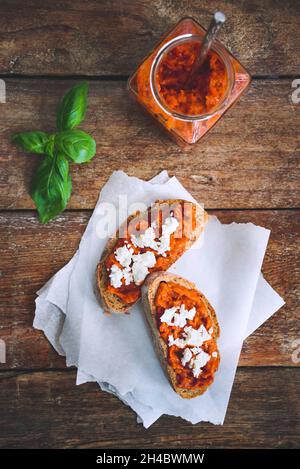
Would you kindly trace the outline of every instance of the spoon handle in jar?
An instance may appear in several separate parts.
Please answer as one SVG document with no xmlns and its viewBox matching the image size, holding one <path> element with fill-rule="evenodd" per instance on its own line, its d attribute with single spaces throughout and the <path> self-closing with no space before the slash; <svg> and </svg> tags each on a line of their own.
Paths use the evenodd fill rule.
<svg viewBox="0 0 300 469">
<path fill-rule="evenodd" d="M 222 12 L 218 11 L 214 15 L 207 31 L 203 40 L 200 51 L 195 60 L 193 64 L 191 72 L 187 84 L 190 84 L 195 76 L 195 75 L 205 60 L 213 42 L 216 38 L 221 27 L 226 20 L 226 16 Z"/>
<path fill-rule="evenodd" d="M 195 66 L 196 64 L 198 68 L 199 67 L 200 67 L 204 61 L 207 56 L 207 54 L 211 47 L 212 43 L 216 38 L 221 27 L 224 23 L 226 19 L 225 15 L 221 12 L 216 12 L 213 17 L 204 39 L 200 52 L 196 60 Z"/>
</svg>

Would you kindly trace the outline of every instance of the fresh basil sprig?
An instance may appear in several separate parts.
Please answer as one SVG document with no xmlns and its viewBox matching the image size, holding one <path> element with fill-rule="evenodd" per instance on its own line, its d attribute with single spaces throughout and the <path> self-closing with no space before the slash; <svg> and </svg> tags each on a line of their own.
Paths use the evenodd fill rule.
<svg viewBox="0 0 300 469">
<path fill-rule="evenodd" d="M 84 82 L 73 86 L 64 96 L 59 106 L 57 114 L 57 131 L 51 135 L 41 131 L 23 132 L 15 134 L 12 138 L 13 143 L 20 145 L 24 150 L 33 153 L 46 155 L 40 164 L 32 181 L 30 194 L 35 203 L 39 214 L 39 218 L 42 223 L 46 223 L 65 209 L 71 194 L 72 186 L 71 178 L 69 174 L 69 161 L 77 164 L 88 162 L 93 158 L 96 152 L 96 141 L 84 131 L 74 128 L 82 122 L 85 116 L 87 106 L 88 84 Z"/>
</svg>

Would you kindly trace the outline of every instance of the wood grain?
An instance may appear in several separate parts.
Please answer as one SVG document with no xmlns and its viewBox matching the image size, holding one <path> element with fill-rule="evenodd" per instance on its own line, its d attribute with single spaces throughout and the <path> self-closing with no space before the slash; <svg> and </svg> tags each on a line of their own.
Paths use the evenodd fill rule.
<svg viewBox="0 0 300 469">
<path fill-rule="evenodd" d="M 127 0 L 91 0 L 84 2 L 77 0 L 46 0 L 42 2 L 35 0 L 2 0 L 0 8 L 0 73 L 34 74 L 45 75 L 125 75 L 133 72 L 137 64 L 172 26 L 183 16 L 192 15 L 207 27 L 213 12 L 218 9 L 224 11 L 228 19 L 220 38 L 254 75 L 290 75 L 299 73 L 300 58 L 298 48 L 300 37 L 298 22 L 300 11 L 300 2 L 292 0 L 254 0 L 242 1 L 208 0 L 196 1 L 172 0 L 168 1 L 156 0 Z"/>
<path fill-rule="evenodd" d="M 99 190 L 114 170 L 125 170 L 128 174 L 147 179 L 164 169 L 177 176 L 191 193 L 208 208 L 289 208 L 299 206 L 300 107 L 290 102 L 291 84 L 289 80 L 261 80 L 253 83 L 249 91 L 233 109 L 229 110 L 227 114 L 203 140 L 190 151 L 184 152 L 157 128 L 149 117 L 143 115 L 137 105 L 130 100 L 123 82 L 91 82 L 89 110 L 83 127 L 94 136 L 97 142 L 97 154 L 90 164 L 72 166 L 73 192 L 68 207 L 74 209 L 93 208 L 97 199 Z M 0 208 L 13 209 L 34 208 L 28 193 L 31 179 L 41 157 L 27 154 L 10 143 L 11 135 L 16 131 L 37 129 L 52 130 L 55 123 L 55 110 L 62 95 L 73 82 L 61 80 L 12 80 L 7 80 L 7 104 L 1 105 L 0 126 L 1 131 L 0 148 Z"/>
<path fill-rule="evenodd" d="M 163 416 L 147 430 L 137 423 L 135 414 L 115 397 L 100 391 L 95 382 L 75 387 L 75 371 L 20 373 L 0 373 L 0 405 L 1 413 L 0 444 L 2 448 L 44 448 L 48 447 L 71 448 L 202 448 L 224 447 L 231 448 L 245 447 L 252 448 L 257 447 L 288 448 L 299 447 L 299 401 L 297 393 L 300 383 L 300 370 L 280 368 L 274 369 L 265 369 L 241 368 L 237 373 L 224 426 L 216 426 L 204 423 L 193 425 L 178 418 Z"/>
<path fill-rule="evenodd" d="M 38 223 L 36 215 L 31 212 L 2 212 L 0 219 L 0 250 L 1 268 L 0 301 L 1 305 L 0 318 L 0 337 L 7 342 L 7 364 L 0 365 L 0 369 L 60 368 L 65 366 L 63 358 L 59 357 L 40 332 L 32 329 L 35 293 L 47 280 L 69 260 L 76 250 L 91 212 L 66 212 L 51 223 L 44 226 Z M 240 365 L 251 366 L 282 365 L 297 366 L 292 360 L 294 341 L 300 337 L 299 310 L 299 286 L 300 282 L 299 251 L 300 212 L 291 210 L 285 211 L 218 211 L 214 212 L 222 222 L 252 222 L 271 229 L 271 236 L 263 267 L 264 276 L 286 301 L 286 306 L 282 309 L 246 340 L 240 360 Z"/>
</svg>

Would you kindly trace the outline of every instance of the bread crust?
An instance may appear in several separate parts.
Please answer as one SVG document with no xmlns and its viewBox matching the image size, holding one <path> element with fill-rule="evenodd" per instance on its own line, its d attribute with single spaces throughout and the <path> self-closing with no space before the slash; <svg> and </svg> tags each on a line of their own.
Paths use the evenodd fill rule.
<svg viewBox="0 0 300 469">
<path fill-rule="evenodd" d="M 144 214 L 146 212 L 141 212 L 137 211 L 128 217 L 128 218 L 120 227 L 112 238 L 110 238 L 102 254 L 96 270 L 96 281 L 95 292 L 99 302 L 106 313 L 115 313 L 122 314 L 127 313 L 134 304 L 129 305 L 125 303 L 117 296 L 111 292 L 107 291 L 106 287 L 108 280 L 108 275 L 105 266 L 105 262 L 107 257 L 113 250 L 119 238 L 119 233 L 136 217 Z M 180 199 L 169 199 L 167 200 L 158 200 L 151 206 L 153 209 L 158 208 L 166 204 L 172 205 L 178 203 L 183 203 L 194 205 L 196 206 L 196 227 L 189 235 L 186 250 L 190 248 L 194 242 L 198 239 L 203 230 L 208 218 L 207 213 L 198 205 L 191 202 Z M 169 267 L 178 259 L 174 259 L 173 262 L 167 267 Z"/>
<path fill-rule="evenodd" d="M 212 320 L 216 339 L 218 338 L 220 333 L 220 329 L 215 311 L 206 298 L 197 288 L 195 284 L 180 276 L 166 272 L 154 272 L 148 276 L 142 288 L 142 302 L 145 316 L 150 332 L 154 347 L 163 369 L 173 388 L 177 394 L 184 398 L 190 399 L 203 394 L 209 386 L 203 386 L 202 388 L 193 390 L 179 387 L 176 383 L 176 374 L 172 367 L 168 363 L 168 347 L 164 340 L 160 336 L 156 321 L 156 317 L 155 296 L 160 283 L 164 281 L 177 283 L 189 289 L 198 291 L 207 307 L 208 313 Z"/>
</svg>

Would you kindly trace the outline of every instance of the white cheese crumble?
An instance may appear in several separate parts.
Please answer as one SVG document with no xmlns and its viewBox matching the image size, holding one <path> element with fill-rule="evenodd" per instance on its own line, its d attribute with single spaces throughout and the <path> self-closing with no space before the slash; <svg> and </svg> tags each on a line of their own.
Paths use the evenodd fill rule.
<svg viewBox="0 0 300 469">
<path fill-rule="evenodd" d="M 186 309 L 184 304 L 180 304 L 182 305 L 179 307 L 173 307 L 165 310 L 163 314 L 160 319 L 161 322 L 165 322 L 167 325 L 172 326 L 176 326 L 182 328 L 186 325 L 187 321 L 187 319 L 191 320 L 195 317 L 196 311 L 195 307 L 194 307 L 189 310 Z"/>
<path fill-rule="evenodd" d="M 189 310 L 186 309 L 184 304 L 183 303 L 180 307 L 180 314 L 184 315 L 186 319 L 191 320 L 193 320 L 196 313 L 196 309 L 197 308 L 193 307 Z"/>
<path fill-rule="evenodd" d="M 141 248 L 151 248 L 155 250 L 157 250 L 157 242 L 155 241 L 156 235 L 155 230 L 153 225 L 152 225 L 146 229 L 144 233 L 137 235 L 132 234 L 131 236 L 131 240 L 134 245 Z"/>
<path fill-rule="evenodd" d="M 201 352 L 202 349 L 199 347 L 193 347 L 191 350 L 194 355 L 196 355 L 196 354 Z"/>
<path fill-rule="evenodd" d="M 160 320 L 162 323 L 166 323 L 168 325 L 173 325 L 172 320 L 173 322 L 174 316 L 178 308 L 176 307 L 172 307 L 168 309 L 165 309 L 163 314 L 161 315 Z"/>
<path fill-rule="evenodd" d="M 211 358 L 211 356 L 200 348 L 193 348 L 191 349 L 187 347 L 184 350 L 181 360 L 182 365 L 185 366 L 188 364 L 189 367 L 193 372 L 194 377 L 198 378 L 201 373 L 202 369 L 208 362 Z M 213 352 L 212 356 L 214 356 L 215 355 L 213 354 L 217 352 Z M 194 354 L 195 356 L 192 355 Z"/>
<path fill-rule="evenodd" d="M 151 268 L 156 264 L 156 259 L 154 254 L 152 251 L 148 251 L 146 252 L 141 254 L 133 255 L 132 258 L 134 263 L 141 263 L 145 266 Z"/>
<path fill-rule="evenodd" d="M 111 285 L 115 288 L 117 288 L 121 287 L 122 283 L 123 273 L 121 269 L 116 265 L 112 265 L 110 275 L 109 273 L 110 281 Z"/>
<path fill-rule="evenodd" d="M 134 263 L 132 267 L 132 271 L 134 283 L 137 285 L 141 284 L 144 280 L 149 272 L 147 267 L 144 264 L 140 263 Z"/>
<path fill-rule="evenodd" d="M 156 262 L 156 259 L 154 253 L 150 251 L 148 251 L 142 254 L 138 254 L 133 256 L 133 261 L 132 270 L 133 278 L 134 282 L 138 285 L 144 281 L 149 272 L 148 268 L 150 268 L 154 266 Z"/>
<path fill-rule="evenodd" d="M 174 339 L 173 335 L 169 335 L 168 340 L 169 347 L 170 346 L 175 345 L 180 348 L 185 348 L 186 344 L 187 345 L 184 338 L 180 338 Z"/>
<path fill-rule="evenodd" d="M 179 338 L 175 339 L 171 334 L 168 339 L 170 346 L 175 345 L 180 348 L 184 348 L 187 346 L 201 347 L 203 343 L 211 339 L 211 335 L 210 335 L 202 324 L 199 329 L 195 329 L 191 326 L 184 327 L 183 338 Z"/>
<path fill-rule="evenodd" d="M 130 285 L 130 284 L 133 280 L 133 275 L 130 267 L 126 267 L 122 270 L 124 281 L 125 279 L 125 286 Z"/>
<path fill-rule="evenodd" d="M 156 242 L 156 234 L 155 232 L 156 222 L 152 223 L 152 225 L 146 229 L 144 233 L 137 235 L 131 234 L 131 242 L 136 246 L 142 248 L 150 248 L 156 251 L 161 255 L 165 255 L 166 251 L 170 251 L 170 238 L 171 234 L 175 232 L 179 224 L 178 220 L 173 216 L 171 216 L 166 218 L 162 227 L 162 234 L 160 238 Z"/>
<path fill-rule="evenodd" d="M 110 275 L 109 273 L 110 281 L 111 285 L 115 288 L 120 288 L 122 285 L 122 280 L 124 277 L 125 285 L 129 285 L 132 281 L 133 280 L 133 276 L 130 267 L 125 267 L 124 269 L 120 269 L 117 265 L 112 265 Z"/>
<path fill-rule="evenodd" d="M 184 351 L 181 361 L 182 365 L 184 366 L 190 361 L 192 357 L 192 353 L 190 349 L 188 348 L 187 347 Z"/>
<path fill-rule="evenodd" d="M 188 326 L 184 328 L 185 335 L 186 345 L 196 346 L 200 347 L 203 343 L 211 339 L 211 335 L 207 332 L 206 328 L 202 325 L 197 329 L 192 328 L 192 326 Z"/>
<path fill-rule="evenodd" d="M 119 247 L 115 252 L 115 257 L 118 262 L 124 267 L 129 267 L 132 261 L 132 255 L 134 251 L 133 248 L 129 248 L 125 245 L 126 246 Z"/>
<path fill-rule="evenodd" d="M 211 357 L 205 351 L 201 350 L 195 357 L 191 359 L 189 366 L 192 369 L 194 377 L 198 378 L 201 373 L 203 367 L 207 364 Z"/>
<path fill-rule="evenodd" d="M 125 281 L 125 285 L 129 285 L 133 280 L 137 285 L 144 281 L 149 272 L 148 268 L 154 267 L 156 263 L 156 259 L 154 254 L 152 251 L 148 251 L 142 254 L 133 255 L 133 251 L 134 252 L 133 248 L 128 248 L 128 244 L 118 248 L 115 252 L 115 257 L 118 262 L 125 268 L 121 270 L 118 266 L 114 265 L 111 268 L 111 273 L 109 274 L 110 280 L 111 285 L 116 288 L 121 287 L 122 283 L 122 277 Z"/>
<path fill-rule="evenodd" d="M 158 253 L 163 256 L 166 252 L 170 250 L 170 240 L 171 234 L 173 234 L 176 230 L 178 228 L 179 224 L 178 220 L 175 217 L 171 216 L 166 218 L 164 223 L 162 226 L 162 234 L 160 238 L 160 242 L 158 246 Z"/>
<path fill-rule="evenodd" d="M 217 358 L 218 354 L 215 350 L 213 353 L 212 351 L 212 356 L 213 358 Z"/>
</svg>

